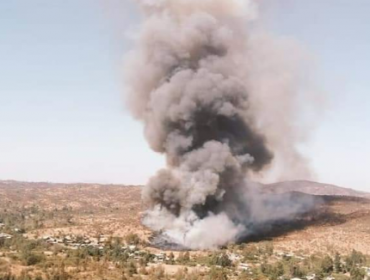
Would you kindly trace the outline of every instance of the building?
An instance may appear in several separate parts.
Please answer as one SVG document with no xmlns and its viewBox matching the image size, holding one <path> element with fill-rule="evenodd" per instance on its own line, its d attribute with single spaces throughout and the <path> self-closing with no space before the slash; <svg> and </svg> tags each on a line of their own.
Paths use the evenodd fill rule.
<svg viewBox="0 0 370 280">
<path fill-rule="evenodd" d="M 11 239 L 12 237 L 13 236 L 8 234 L 2 233 L 0 233 L 0 239 Z"/>
</svg>

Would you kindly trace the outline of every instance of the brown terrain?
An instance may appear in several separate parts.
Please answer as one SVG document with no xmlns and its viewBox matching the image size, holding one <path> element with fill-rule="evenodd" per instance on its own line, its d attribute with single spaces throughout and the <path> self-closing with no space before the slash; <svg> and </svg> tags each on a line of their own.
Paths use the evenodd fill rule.
<svg viewBox="0 0 370 280">
<path fill-rule="evenodd" d="M 18 209 L 35 207 L 47 213 L 53 212 L 60 213 L 65 213 L 62 218 L 69 221 L 58 220 L 54 217 L 45 220 L 42 229 L 38 229 L 29 233 L 40 236 L 45 235 L 54 235 L 56 232 L 64 234 L 72 234 L 76 235 L 81 234 L 97 235 L 102 234 L 116 236 L 123 236 L 131 231 L 140 232 L 142 236 L 146 232 L 142 227 L 140 221 L 141 202 L 140 187 L 136 186 L 103 185 L 93 184 L 62 184 L 40 183 L 30 183 L 11 181 L 2 181 L 0 184 L 0 210 L 7 209 L 9 211 Z"/>
<path fill-rule="evenodd" d="M 31 238 L 40 236 L 64 234 L 97 236 L 101 235 L 112 236 L 124 236 L 131 232 L 137 234 L 144 239 L 148 239 L 151 233 L 141 225 L 140 218 L 144 210 L 141 202 L 139 186 L 131 186 L 78 184 L 27 183 L 12 181 L 0 181 L 0 211 L 17 212 L 35 208 L 43 213 L 40 222 L 42 226 L 34 227 L 34 230 L 28 230 L 26 234 Z M 370 255 L 370 202 L 367 198 L 367 194 L 352 190 L 310 182 L 290 182 L 264 186 L 268 192 L 301 192 L 305 195 L 315 195 L 318 201 L 316 209 L 295 221 L 274 227 L 263 235 L 250 240 L 250 242 L 272 240 L 276 248 L 286 251 L 319 252 L 331 252 L 338 251 L 347 253 L 354 249 Z M 26 215 L 32 215 L 32 210 Z"/>
<path fill-rule="evenodd" d="M 370 198 L 370 194 L 365 192 L 358 191 L 348 188 L 339 187 L 334 185 L 317 183 L 308 181 L 291 181 L 285 182 L 276 183 L 268 185 L 264 185 L 265 188 L 276 193 L 285 192 L 299 192 L 313 195 L 334 196 L 344 196 L 357 197 Z"/>
</svg>

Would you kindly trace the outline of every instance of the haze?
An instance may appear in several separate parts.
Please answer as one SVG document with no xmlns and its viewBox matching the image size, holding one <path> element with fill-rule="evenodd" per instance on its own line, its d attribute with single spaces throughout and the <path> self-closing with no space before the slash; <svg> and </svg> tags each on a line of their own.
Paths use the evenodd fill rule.
<svg viewBox="0 0 370 280">
<path fill-rule="evenodd" d="M 14 0 L 0 3 L 0 111 L 0 179 L 13 179 L 31 181 L 121 183 L 126 184 L 144 184 L 164 163 L 164 159 L 150 150 L 143 137 L 141 124 L 134 121 L 125 110 L 123 99 L 124 86 L 122 77 L 123 56 L 130 47 L 132 35 L 140 19 L 134 5 L 128 0 L 99 1 L 95 0 L 64 1 L 56 0 L 51 2 L 43 0 L 28 1 Z M 370 46 L 370 17 L 370 2 L 363 0 L 292 1 L 284 0 L 277 5 L 274 1 L 264 1 L 263 22 L 276 34 L 296 40 L 311 53 L 316 72 L 315 83 L 327 96 L 323 118 L 309 143 L 303 149 L 312 162 L 318 181 L 370 191 L 370 176 L 368 172 L 370 149 L 367 145 L 370 141 L 370 121 L 368 114 L 370 107 L 370 82 L 368 78 L 370 57 L 368 50 Z"/>
</svg>

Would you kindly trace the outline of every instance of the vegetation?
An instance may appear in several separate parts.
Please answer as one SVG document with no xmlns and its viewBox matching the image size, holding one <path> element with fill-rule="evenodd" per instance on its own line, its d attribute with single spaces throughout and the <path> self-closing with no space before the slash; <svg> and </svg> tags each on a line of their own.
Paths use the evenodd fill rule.
<svg viewBox="0 0 370 280">
<path fill-rule="evenodd" d="M 369 262 L 369 258 L 356 250 L 347 256 L 343 256 L 337 253 L 332 255 L 315 254 L 307 256 L 279 253 L 275 252 L 271 243 L 263 243 L 252 245 L 235 245 L 229 248 L 209 253 L 201 253 L 191 254 L 187 252 L 160 254 L 151 253 L 137 235 L 131 234 L 121 238 L 109 238 L 101 248 L 89 245 L 71 249 L 67 245 L 51 244 L 43 240 L 35 240 L 26 238 L 23 233 L 15 233 L 11 239 L 1 240 L 0 247 L 2 254 L 0 258 L 0 280 L 62 280 L 83 279 L 87 275 L 104 279 L 148 280 L 165 279 L 193 280 L 200 279 L 210 280 L 247 279 L 266 279 L 275 280 L 280 279 L 303 278 L 309 275 L 315 275 L 315 279 L 324 279 L 329 276 L 333 276 L 337 279 L 346 279 L 363 280 L 367 272 L 362 268 Z M 183 267 L 174 274 L 168 275 L 166 266 L 179 265 Z M 12 267 L 21 268 L 18 273 L 14 273 L 6 264 L 5 259 L 11 259 Z M 86 238 L 78 236 L 74 239 L 82 244 Z"/>
<path fill-rule="evenodd" d="M 230 246 L 213 251 L 203 252 L 164 252 L 150 247 L 131 223 L 119 222 L 130 229 L 122 233 L 113 227 L 111 231 L 101 227 L 103 221 L 110 225 L 125 214 L 129 222 L 132 215 L 130 206 L 120 209 L 118 204 L 114 205 L 101 203 L 95 207 L 85 206 L 82 202 L 60 207 L 52 206 L 44 207 L 31 201 L 27 206 L 0 198 L 0 233 L 4 234 L 0 241 L 0 280 L 108 280 L 250 280 L 284 280 L 296 277 L 303 279 L 310 276 L 318 280 L 332 276 L 337 280 L 364 279 L 368 271 L 364 268 L 369 266 L 369 257 L 355 250 L 347 254 L 339 254 L 333 249 L 317 253 L 284 251 L 280 247 L 275 249 L 273 241 L 254 242 Z M 59 230 L 60 228 L 72 229 L 70 234 Z M 96 197 L 100 198 L 102 189 Z M 19 194 L 15 191 L 14 197 Z M 91 221 L 88 227 L 84 227 Z"/>
</svg>

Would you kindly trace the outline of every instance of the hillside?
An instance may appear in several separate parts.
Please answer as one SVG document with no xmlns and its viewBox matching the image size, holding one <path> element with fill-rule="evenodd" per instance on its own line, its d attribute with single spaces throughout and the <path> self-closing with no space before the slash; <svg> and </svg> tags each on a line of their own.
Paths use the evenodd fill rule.
<svg viewBox="0 0 370 280">
<path fill-rule="evenodd" d="M 131 207 L 137 207 L 140 203 L 140 187 L 136 186 L 112 185 L 88 184 L 66 184 L 44 183 L 45 182 L 36 183 L 12 181 L 0 181 L 0 206 L 9 201 L 14 206 L 18 205 L 27 207 L 35 204 L 45 209 L 57 209 L 65 207 L 72 207 L 75 209 L 87 210 L 112 208 Z"/>
<path fill-rule="evenodd" d="M 169 280 L 180 279 L 278 279 L 269 277 L 271 271 L 262 269 L 261 265 L 267 261 L 271 264 L 279 264 L 284 275 L 290 280 L 293 276 L 292 271 L 298 265 L 306 275 L 313 274 L 312 267 L 320 264 L 327 254 L 333 258 L 338 251 L 344 260 L 354 249 L 360 252 L 352 256 L 358 260 L 358 254 L 370 254 L 370 200 L 359 196 L 358 192 L 332 186 L 324 187 L 320 184 L 306 182 L 299 184 L 291 182 L 265 186 L 267 192 L 288 193 L 293 199 L 308 198 L 317 203 L 313 209 L 288 221 L 282 221 L 269 225 L 237 244 L 214 251 L 202 251 L 186 253 L 176 251 L 176 247 L 155 247 L 150 243 L 153 237 L 151 232 L 141 225 L 140 221 L 145 208 L 141 202 L 140 187 L 136 186 L 85 184 L 28 183 L 12 181 L 1 181 L 0 186 L 0 278 L 11 273 L 23 280 L 32 278 L 21 278 L 26 274 L 35 277 L 41 274 L 46 279 L 105 279 L 109 280 L 122 279 L 165 279 Z M 231 261 L 221 270 L 217 262 L 223 255 Z M 352 279 L 344 270 L 340 277 L 335 279 Z M 221 278 L 216 274 L 221 272 L 229 276 Z M 245 272 L 252 273 L 254 277 L 246 277 Z"/>
<path fill-rule="evenodd" d="M 122 236 L 133 230 L 138 231 L 143 231 L 140 221 L 141 209 L 142 209 L 140 187 L 136 186 L 85 184 L 32 183 L 13 181 L 0 181 L 0 210 L 14 213 L 19 216 L 23 212 L 37 212 L 43 218 L 37 223 L 42 223 L 42 227 L 28 232 L 31 234 L 35 234 L 39 235 L 48 234 L 58 231 L 69 233 L 82 233 L 89 232 L 96 235 L 100 232 Z M 28 224 L 26 219 L 24 226 L 32 228 L 34 227 Z"/>
<path fill-rule="evenodd" d="M 300 192 L 313 195 L 328 196 L 346 196 L 357 197 L 370 198 L 370 194 L 368 193 L 355 190 L 349 188 L 345 188 L 333 185 L 314 182 L 308 181 L 289 181 L 285 182 L 281 182 L 262 186 L 267 190 L 275 193 L 296 192 Z"/>
<path fill-rule="evenodd" d="M 106 235 L 123 236 L 131 232 L 135 232 L 145 239 L 149 238 L 151 233 L 140 224 L 140 217 L 145 209 L 141 202 L 140 187 L 136 186 L 85 184 L 68 184 L 30 183 L 11 181 L 0 181 L 0 210 L 15 213 L 13 219 L 19 215 L 29 214 L 23 222 L 22 226 L 26 228 L 28 236 L 35 236 L 52 235 L 56 233 L 96 235 L 102 233 Z M 303 217 L 299 217 L 294 221 L 274 228 L 264 236 L 258 236 L 257 240 L 273 239 L 277 246 L 287 248 L 321 250 L 329 245 L 346 252 L 354 248 L 370 254 L 370 245 L 363 244 L 370 244 L 370 201 L 363 197 L 367 194 L 352 190 L 329 185 L 302 181 L 300 182 L 286 182 L 264 186 L 268 192 L 280 193 L 289 192 L 312 194 L 320 201 L 314 210 Z M 38 223 L 43 226 L 35 226 L 31 220 L 34 212 L 40 215 Z"/>
</svg>

